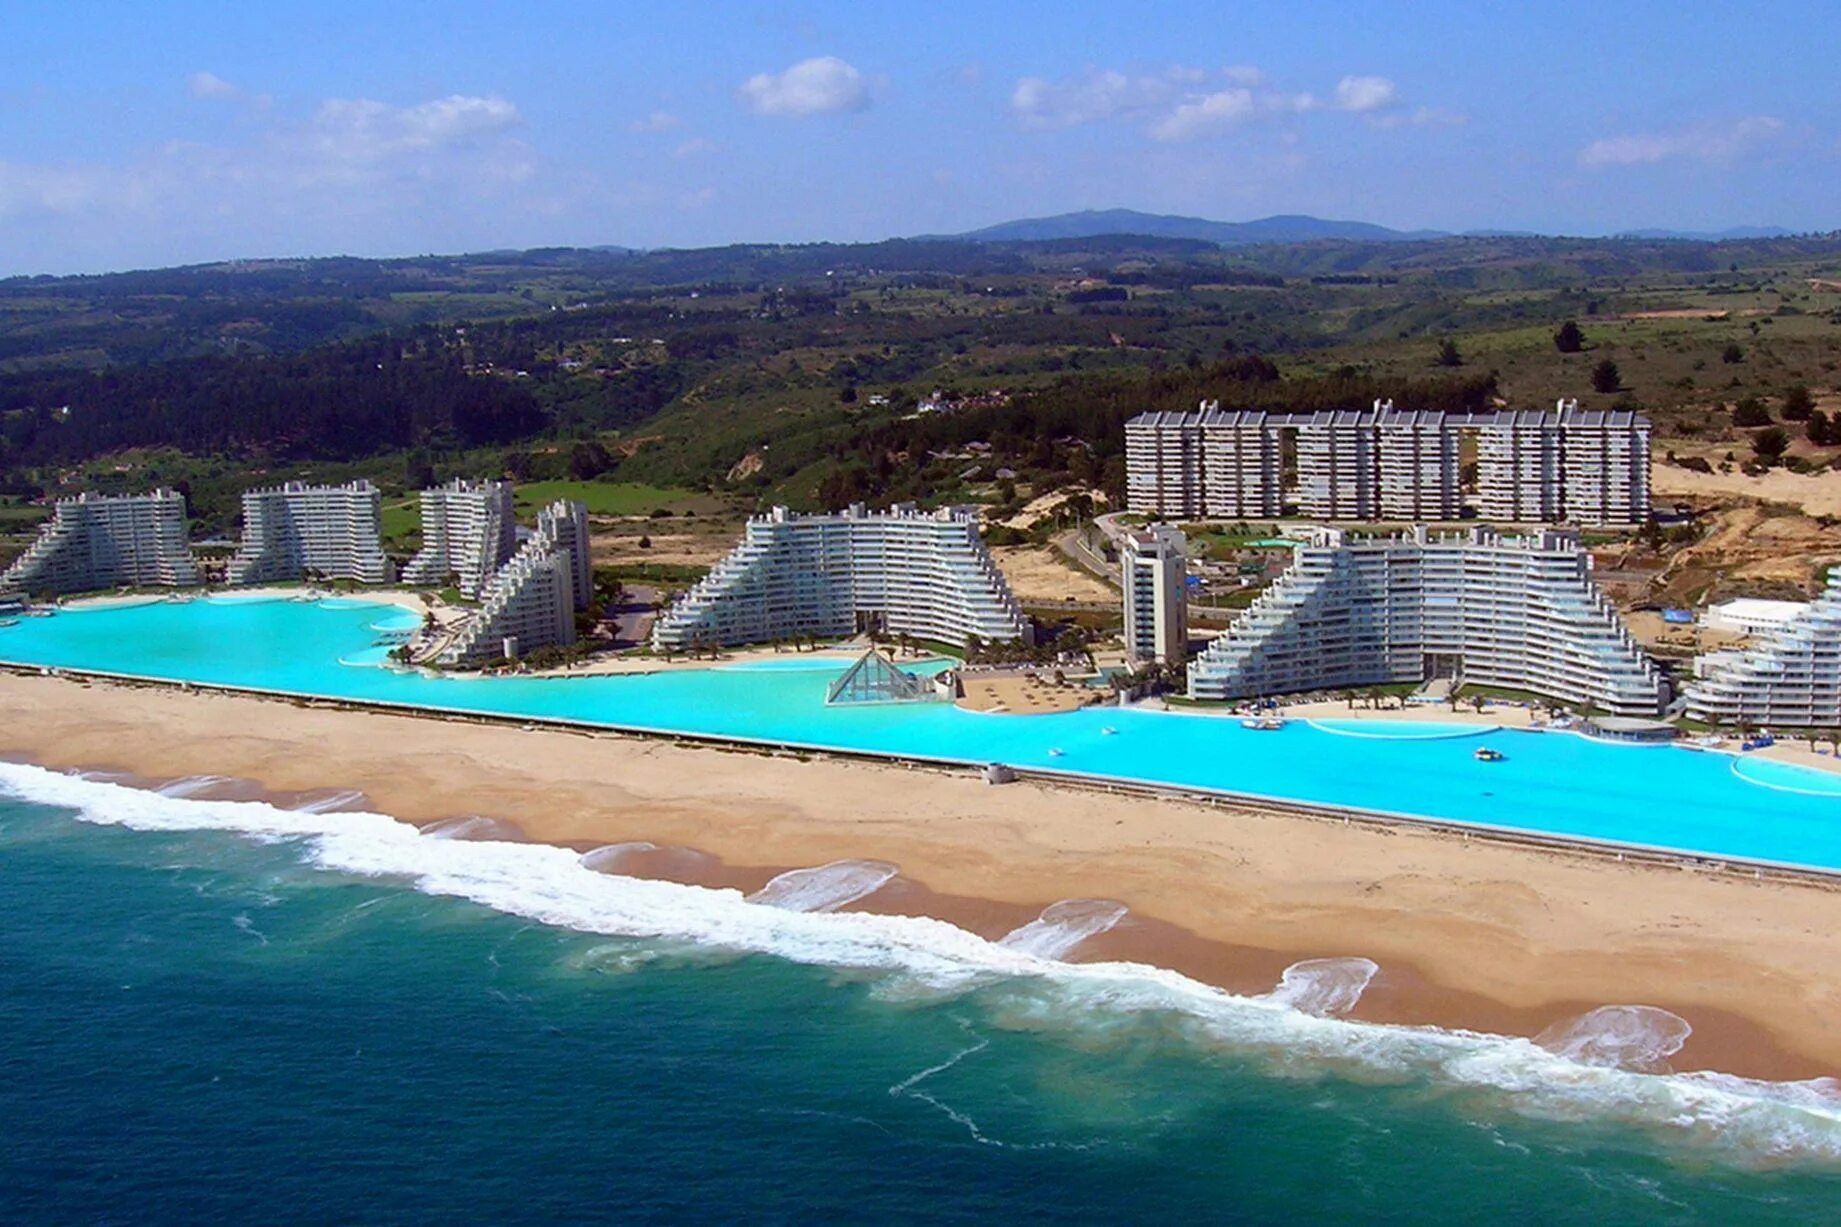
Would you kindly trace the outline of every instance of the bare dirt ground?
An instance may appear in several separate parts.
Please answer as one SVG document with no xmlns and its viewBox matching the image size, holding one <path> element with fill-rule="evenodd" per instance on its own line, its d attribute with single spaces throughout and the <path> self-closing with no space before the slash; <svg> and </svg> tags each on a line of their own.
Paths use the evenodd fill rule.
<svg viewBox="0 0 1841 1227">
<path fill-rule="evenodd" d="M 1704 474 L 1659 461 L 1652 468 L 1652 494 L 1658 501 L 1699 496 L 1735 496 L 1775 503 L 1794 504 L 1810 515 L 1841 516 L 1841 474 L 1831 470 L 1822 473 L 1798 474 L 1778 468 L 1756 477 L 1739 472 Z"/>
<path fill-rule="evenodd" d="M 1733 500 L 1705 511 L 1700 520 L 1703 533 L 1699 540 L 1658 557 L 1638 543 L 1597 551 L 1599 574 L 1620 604 L 1656 603 L 1697 608 L 1735 595 L 1804 600 L 1818 592 L 1825 567 L 1841 561 L 1841 531 L 1782 503 L 1766 504 L 1748 500 Z M 1618 586 L 1619 577 L 1637 577 L 1639 582 Z"/>
<path fill-rule="evenodd" d="M 1032 546 L 994 547 L 991 552 L 1019 601 L 1028 604 L 1051 604 L 1069 601 L 1092 603 L 1109 603 L 1119 600 L 1118 591 L 1089 573 L 1076 568 L 1051 549 Z"/>
<path fill-rule="evenodd" d="M 713 519 L 697 520 L 678 518 L 666 520 L 597 518 L 591 525 L 591 554 L 595 564 L 650 563 L 708 567 L 729 552 L 741 536 L 740 524 Z M 643 539 L 649 543 L 643 547 L 638 543 Z"/>
</svg>

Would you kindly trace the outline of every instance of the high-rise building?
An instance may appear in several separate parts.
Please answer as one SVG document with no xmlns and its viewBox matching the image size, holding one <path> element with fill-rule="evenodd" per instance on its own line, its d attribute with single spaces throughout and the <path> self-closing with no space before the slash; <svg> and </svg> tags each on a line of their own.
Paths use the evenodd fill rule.
<svg viewBox="0 0 1841 1227">
<path fill-rule="evenodd" d="M 1297 460 L 1300 511 L 1305 517 L 1328 520 L 1362 520 L 1378 518 L 1380 507 L 1380 454 L 1375 411 L 1336 410 L 1308 415 L 1297 427 Z"/>
<path fill-rule="evenodd" d="M 1176 518 L 1242 519 L 1282 515 L 1285 493 L 1281 476 L 1285 437 L 1296 439 L 1297 510 L 1304 516 L 1322 520 L 1457 519 L 1465 512 L 1461 478 L 1464 437 L 1476 437 L 1477 493 L 1473 508 L 1484 518 L 1509 524 L 1567 521 L 1587 526 L 1642 524 L 1649 516 L 1650 425 L 1640 414 L 1621 410 L 1581 410 L 1575 401 L 1562 401 L 1551 411 L 1523 410 L 1448 413 L 1394 409 L 1391 402 L 1377 402 L 1371 409 L 1286 413 L 1224 410 L 1207 400 L 1196 411 L 1147 413 L 1127 421 L 1127 507 L 1134 512 Z"/>
<path fill-rule="evenodd" d="M 382 550 L 380 530 L 381 510 L 380 491 L 368 481 L 361 479 L 342 486 L 311 486 L 295 481 L 280 487 L 247 491 L 243 496 L 243 533 L 238 551 L 229 566 L 229 581 L 234 584 L 298 581 L 304 579 L 343 579 L 372 584 L 389 583 L 395 578 L 393 566 Z"/>
<path fill-rule="evenodd" d="M 1445 415 L 1432 411 L 1395 410 L 1391 401 L 1378 405 L 1376 425 L 1379 460 L 1379 518 L 1412 522 L 1457 520 L 1462 515 L 1463 503 L 1460 478 L 1459 431 L 1446 428 Z"/>
<path fill-rule="evenodd" d="M 1562 509 L 1565 520 L 1586 526 L 1639 524 L 1648 519 L 1650 506 L 1651 427 L 1647 419 L 1631 410 L 1581 410 L 1575 401 L 1562 402 L 1558 411 L 1562 445 Z"/>
<path fill-rule="evenodd" d="M 1841 569 L 1834 570 L 1822 595 L 1775 627 L 1764 632 L 1747 648 L 1706 654 L 1694 661 L 1694 678 L 1685 689 L 1688 716 L 1711 723 L 1757 725 L 1783 729 L 1841 726 Z"/>
<path fill-rule="evenodd" d="M 1266 413 L 1220 409 L 1217 402 L 1203 402 L 1199 416 L 1201 427 L 1201 504 L 1196 514 L 1227 518 L 1277 517 L 1283 514 L 1283 487 L 1279 438 L 1275 432 L 1266 428 Z"/>
<path fill-rule="evenodd" d="M 1294 564 L 1189 666 L 1191 697 L 1225 699 L 1446 678 L 1454 682 L 1530 692 L 1620 715 L 1654 715 L 1665 703 L 1665 682 L 1591 579 L 1591 558 L 1573 534 L 1548 529 L 1526 537 L 1504 537 L 1481 527 L 1462 534 L 1434 535 L 1421 525 L 1405 535 L 1360 537 L 1335 529 L 1320 529 L 1294 552 Z"/>
<path fill-rule="evenodd" d="M 402 571 L 405 584 L 444 586 L 452 576 L 462 596 L 474 600 L 517 550 L 513 487 L 509 481 L 472 482 L 457 478 L 449 484 L 421 492 L 422 547 Z"/>
<path fill-rule="evenodd" d="M 514 557 L 491 578 L 482 593 L 481 604 L 438 650 L 436 658 L 442 664 L 454 666 L 476 665 L 503 658 L 516 659 L 546 647 L 566 647 L 577 641 L 571 552 L 560 543 L 555 530 L 558 520 L 543 524 L 520 546 Z"/>
<path fill-rule="evenodd" d="M 1481 423 L 1478 450 L 1478 513 L 1485 519 L 1508 523 L 1535 523 L 1561 520 L 1565 512 L 1562 426 L 1559 414 L 1533 410 L 1510 410 L 1491 415 Z"/>
<path fill-rule="evenodd" d="M 30 597 L 53 596 L 119 586 L 190 586 L 200 582 L 188 545 L 185 500 L 179 492 L 161 488 L 146 495 L 106 496 L 88 493 L 58 501 L 34 543 L 0 576 L 0 593 Z"/>
<path fill-rule="evenodd" d="M 1145 529 L 1128 531 L 1121 540 L 1121 585 L 1123 593 L 1124 634 L 1128 658 L 1134 663 L 1150 661 L 1178 665 L 1187 659 L 1186 574 L 1185 534 L 1169 525 L 1152 525 Z"/>
<path fill-rule="evenodd" d="M 866 632 L 909 635 L 957 646 L 973 636 L 989 642 L 1030 638 L 1032 628 L 979 536 L 975 512 L 962 507 L 924 513 L 908 503 L 880 513 L 857 505 L 837 514 L 798 515 L 781 506 L 748 521 L 741 544 L 658 618 L 652 637 L 661 650 L 757 642 L 808 635 L 845 636 Z"/>
<path fill-rule="evenodd" d="M 569 555 L 573 607 L 578 610 L 588 608 L 593 601 L 594 587 L 589 527 L 585 505 L 578 501 L 558 500 L 539 512 L 537 530 L 541 534 L 547 534 L 555 541 L 555 548 Z"/>
<path fill-rule="evenodd" d="M 1128 503 L 1132 511 L 1147 510 L 1172 517 L 1193 518 L 1205 515 L 1202 414 L 1158 412 L 1140 415 L 1126 424 Z"/>
</svg>

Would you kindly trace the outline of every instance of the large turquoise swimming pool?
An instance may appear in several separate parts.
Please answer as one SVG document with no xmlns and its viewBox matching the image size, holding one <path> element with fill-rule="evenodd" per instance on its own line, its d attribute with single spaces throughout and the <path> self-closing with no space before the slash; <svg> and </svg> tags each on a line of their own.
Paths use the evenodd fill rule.
<svg viewBox="0 0 1841 1227">
<path fill-rule="evenodd" d="M 412 612 L 358 600 L 298 601 L 223 597 L 79 609 L 0 628 L 0 660 L 494 715 L 556 718 L 615 726 L 1053 770 L 1830 869 L 1841 871 L 1841 775 L 1678 747 L 1613 745 L 1566 734 L 1492 730 L 1459 725 L 1294 722 L 1280 731 L 1254 731 L 1217 716 L 1107 708 L 1044 716 L 979 715 L 945 704 L 827 708 L 824 691 L 845 663 L 834 657 L 786 657 L 756 663 L 639 675 L 536 679 L 431 677 L 382 669 L 386 632 L 414 627 Z M 1472 751 L 1485 742 L 1507 754 L 1504 763 L 1478 763 Z"/>
</svg>

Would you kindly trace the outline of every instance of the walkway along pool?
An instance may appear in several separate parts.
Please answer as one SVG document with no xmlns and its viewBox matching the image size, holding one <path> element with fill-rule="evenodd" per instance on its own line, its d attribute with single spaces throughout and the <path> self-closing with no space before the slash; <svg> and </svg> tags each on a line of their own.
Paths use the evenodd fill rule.
<svg viewBox="0 0 1841 1227">
<path fill-rule="evenodd" d="M 1033 772 L 1429 819 L 1541 836 L 1585 840 L 1841 872 L 1841 777 L 1792 765 L 1670 746 L 1608 744 L 1573 735 L 1420 723 L 1390 730 L 1373 722 L 1292 722 L 1279 731 L 1244 730 L 1235 718 L 1106 707 L 1053 715 L 1019 716 L 973 713 L 945 704 L 826 707 L 825 689 L 846 663 L 836 658 L 802 657 L 637 675 L 545 678 L 434 677 L 379 668 L 387 635 L 408 621 L 403 611 L 357 600 L 203 599 L 69 610 L 0 628 L 0 662 L 459 713 L 978 765 L 997 760 Z M 1507 760 L 1481 764 L 1472 755 L 1484 736 Z"/>
</svg>

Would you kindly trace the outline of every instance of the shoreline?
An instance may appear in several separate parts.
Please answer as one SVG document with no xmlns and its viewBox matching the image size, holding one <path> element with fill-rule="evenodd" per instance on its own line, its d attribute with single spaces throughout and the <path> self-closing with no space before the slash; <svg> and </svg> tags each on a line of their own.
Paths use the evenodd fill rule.
<svg viewBox="0 0 1841 1227">
<path fill-rule="evenodd" d="M 1367 956 L 1383 968 L 1353 1017 L 1525 1035 L 1603 1004 L 1654 1004 L 1686 1016 L 1696 1031 L 1675 1065 L 1771 1078 L 1813 1077 L 1841 1066 L 1841 1040 L 1827 1023 L 1841 995 L 1826 936 L 1841 925 L 1841 890 L 1812 881 L 1768 880 L 1480 839 L 1429 828 L 1359 824 L 1247 805 L 1182 803 L 1029 782 L 993 789 L 964 776 L 869 762 L 722 752 L 667 742 L 351 711 L 250 697 L 6 675 L 0 678 L 1 747 L 53 768 L 116 768 L 153 781 L 216 773 L 254 782 L 265 793 L 360 789 L 378 811 L 418 824 L 480 814 L 514 826 L 530 839 L 577 848 L 641 839 L 705 854 L 739 888 L 783 869 L 852 857 L 889 861 L 902 871 L 886 896 L 986 935 L 1063 898 L 1115 898 L 1132 909 L 1127 923 L 1081 947 L 1078 958 L 1123 958 L 1166 966 L 1239 993 L 1269 992 L 1286 964 L 1313 957 Z"/>
</svg>

